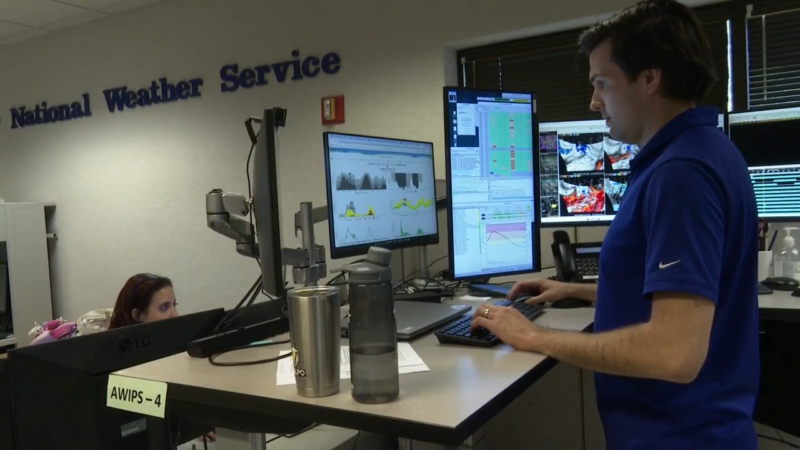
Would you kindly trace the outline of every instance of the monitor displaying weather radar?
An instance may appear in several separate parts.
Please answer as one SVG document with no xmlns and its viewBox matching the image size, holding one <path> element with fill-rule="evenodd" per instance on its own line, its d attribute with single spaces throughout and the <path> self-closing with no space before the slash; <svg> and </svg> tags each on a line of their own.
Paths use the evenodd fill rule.
<svg viewBox="0 0 800 450">
<path fill-rule="evenodd" d="M 366 254 L 370 246 L 378 246 L 389 249 L 435 244 L 439 242 L 435 197 L 433 143 L 370 136 L 325 132 L 324 139 L 331 258 L 339 258 Z"/>
</svg>

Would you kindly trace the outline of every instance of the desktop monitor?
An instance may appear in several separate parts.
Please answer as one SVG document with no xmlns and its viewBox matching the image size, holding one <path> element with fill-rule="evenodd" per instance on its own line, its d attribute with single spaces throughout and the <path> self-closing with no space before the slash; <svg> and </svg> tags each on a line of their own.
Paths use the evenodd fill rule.
<svg viewBox="0 0 800 450">
<path fill-rule="evenodd" d="M 540 210 L 542 227 L 608 225 L 616 215 L 630 179 L 630 163 L 639 151 L 639 147 L 612 139 L 604 120 L 586 120 L 539 123 Z M 725 114 L 719 114 L 717 127 L 724 132 Z"/>
<path fill-rule="evenodd" d="M 535 116 L 536 99 L 534 93 L 444 87 L 444 115 L 447 194 L 448 200 L 447 210 L 450 227 L 448 240 L 451 277 L 456 280 L 479 280 L 497 276 L 540 271 L 540 249 L 536 202 L 538 195 L 538 152 L 534 145 L 534 138 L 537 134 Z"/>
<path fill-rule="evenodd" d="M 8 355 L 17 450 L 32 450 L 68 447 L 87 449 L 115 449 L 170 448 L 180 443 L 171 441 L 177 434 L 167 429 L 165 421 L 106 407 L 106 387 L 110 373 L 186 351 L 187 343 L 194 339 L 207 336 L 224 315 L 221 308 L 145 324 L 140 324 L 84 336 L 11 350 Z M 188 421 L 181 421 L 182 426 L 191 435 L 186 441 L 210 431 L 211 427 L 189 425 Z"/>
<path fill-rule="evenodd" d="M 728 114 L 728 132 L 730 138 L 743 154 L 749 169 L 751 179 L 755 192 L 759 217 L 771 221 L 800 221 L 800 149 L 796 143 L 800 126 L 800 107 L 763 111 L 734 112 Z"/>
<path fill-rule="evenodd" d="M 541 220 L 542 226 L 608 225 L 618 209 L 630 178 L 630 162 L 640 150 L 637 146 L 620 142 L 610 138 L 608 128 L 604 120 L 590 120 L 541 123 L 539 127 L 539 171 Z"/>
<path fill-rule="evenodd" d="M 8 364 L 8 360 L 0 359 L 0 448 L 5 449 L 16 449 L 16 444 L 12 403 L 11 396 L 11 382 Z"/>
<path fill-rule="evenodd" d="M 285 292 L 285 286 L 283 277 L 282 250 L 280 231 L 280 224 L 277 179 L 277 164 L 276 159 L 277 147 L 276 138 L 277 128 L 285 125 L 286 117 L 286 109 L 272 108 L 264 111 L 254 151 L 253 186 L 253 196 L 254 204 L 252 213 L 256 222 L 256 232 L 258 243 L 258 257 L 262 273 L 262 283 L 264 291 L 277 297 L 283 296 Z"/>
<path fill-rule="evenodd" d="M 439 240 L 436 207 L 433 150 L 433 143 L 377 137 L 328 132 L 323 135 L 324 143 L 331 257 L 335 259 L 366 254 L 371 245 L 390 249 L 437 244 Z"/>
</svg>

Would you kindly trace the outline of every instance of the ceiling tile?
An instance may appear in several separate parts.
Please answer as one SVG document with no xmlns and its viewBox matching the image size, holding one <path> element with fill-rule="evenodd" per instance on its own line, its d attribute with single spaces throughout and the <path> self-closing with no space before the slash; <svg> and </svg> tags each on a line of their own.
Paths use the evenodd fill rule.
<svg viewBox="0 0 800 450">
<path fill-rule="evenodd" d="M 95 11 L 86 11 L 80 15 L 67 19 L 42 26 L 42 28 L 53 31 L 59 31 L 68 28 L 80 25 L 104 18 L 110 16 L 107 14 Z"/>
<path fill-rule="evenodd" d="M 30 29 L 30 30 L 10 36 L 2 38 L 0 38 L 0 45 L 12 45 L 31 39 L 43 36 L 51 33 L 50 31 L 38 29 Z"/>
<path fill-rule="evenodd" d="M 0 21 L 0 38 L 20 33 L 32 28 L 26 26 L 12 23 Z"/>
<path fill-rule="evenodd" d="M 119 3 L 124 0 L 56 0 L 62 3 L 64 3 L 85 8 L 90 9 L 96 10 L 117 3 Z"/>
<path fill-rule="evenodd" d="M 0 0 L 0 20 L 36 27 L 66 19 L 79 15 L 85 11 L 85 9 L 49 0 Z"/>
<path fill-rule="evenodd" d="M 158 2 L 159 0 L 125 0 L 106 7 L 100 8 L 100 11 L 112 14 L 118 14 L 126 12 L 143 7 L 144 6 Z"/>
</svg>

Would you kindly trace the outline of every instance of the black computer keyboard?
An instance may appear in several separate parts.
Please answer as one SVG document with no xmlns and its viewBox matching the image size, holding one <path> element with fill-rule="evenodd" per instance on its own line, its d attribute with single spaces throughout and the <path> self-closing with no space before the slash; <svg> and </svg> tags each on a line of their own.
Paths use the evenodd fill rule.
<svg viewBox="0 0 800 450">
<path fill-rule="evenodd" d="M 452 344 L 483 347 L 491 347 L 497 345 L 500 341 L 494 334 L 485 329 L 476 330 L 474 336 L 470 330 L 472 319 L 472 315 L 466 315 L 460 319 L 449 324 L 444 328 L 434 333 L 441 344 Z M 536 305 L 529 305 L 524 303 L 524 301 L 516 301 L 502 300 L 494 303 L 496 306 L 512 306 L 517 309 L 532 321 L 543 312 L 544 305 L 540 304 Z"/>
</svg>

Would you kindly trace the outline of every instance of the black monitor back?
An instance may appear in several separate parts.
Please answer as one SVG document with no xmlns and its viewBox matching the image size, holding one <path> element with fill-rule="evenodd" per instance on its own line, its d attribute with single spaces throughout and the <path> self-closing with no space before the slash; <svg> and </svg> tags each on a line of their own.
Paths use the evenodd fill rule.
<svg viewBox="0 0 800 450">
<path fill-rule="evenodd" d="M 9 366 L 8 360 L 0 359 L 0 449 L 15 449 L 15 439 L 13 421 L 13 411 L 11 403 L 11 390 Z"/>
<path fill-rule="evenodd" d="M 109 449 L 142 449 L 151 447 L 148 436 L 154 433 L 137 433 L 148 428 L 160 427 L 166 435 L 170 435 L 162 420 L 106 407 L 106 389 L 109 374 L 113 372 L 186 351 L 188 342 L 208 335 L 223 316 L 222 308 L 147 324 L 142 324 L 10 351 L 9 357 L 15 430 L 18 450 L 61 448 L 66 441 L 76 448 Z"/>
</svg>

